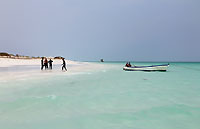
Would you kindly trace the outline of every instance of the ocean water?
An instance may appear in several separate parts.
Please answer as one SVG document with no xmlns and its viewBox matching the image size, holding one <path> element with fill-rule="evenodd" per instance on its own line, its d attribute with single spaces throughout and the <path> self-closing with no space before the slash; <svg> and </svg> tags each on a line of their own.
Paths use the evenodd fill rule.
<svg viewBox="0 0 200 129">
<path fill-rule="evenodd" d="M 36 77 L 31 77 L 20 79 L 19 78 L 6 80 L 0 82 L 0 128 L 3 129 L 200 129 L 200 63 L 171 63 L 171 64 L 167 72 L 151 72 L 131 71 L 127 72 L 122 70 L 124 63 L 120 62 L 112 62 L 108 63 L 103 63 L 104 67 L 75 72 L 62 72 L 47 76 L 42 73 Z M 160 64 L 162 63 L 135 63 L 138 65 Z M 93 63 L 94 66 L 99 63 Z"/>
</svg>

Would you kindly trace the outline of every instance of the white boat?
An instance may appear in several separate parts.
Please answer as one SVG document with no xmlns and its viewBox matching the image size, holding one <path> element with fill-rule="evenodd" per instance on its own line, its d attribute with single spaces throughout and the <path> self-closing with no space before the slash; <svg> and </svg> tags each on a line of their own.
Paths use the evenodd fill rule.
<svg viewBox="0 0 200 129">
<path fill-rule="evenodd" d="M 167 69 L 169 66 L 169 64 L 161 64 L 163 65 L 158 65 L 144 66 L 135 66 L 129 67 L 125 66 L 123 69 L 123 70 L 128 71 L 167 71 Z"/>
</svg>

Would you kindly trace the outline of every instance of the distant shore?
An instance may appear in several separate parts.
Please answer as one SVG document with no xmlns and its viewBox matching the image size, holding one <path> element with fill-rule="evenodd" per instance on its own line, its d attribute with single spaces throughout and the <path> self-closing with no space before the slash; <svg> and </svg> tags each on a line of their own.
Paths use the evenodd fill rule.
<svg viewBox="0 0 200 129">
<path fill-rule="evenodd" d="M 0 67 L 8 67 L 12 66 L 27 65 L 39 65 L 37 66 L 41 65 L 41 61 L 42 57 L 44 57 L 46 56 L 42 56 L 40 57 L 41 56 L 36 57 L 32 56 L 33 57 L 29 56 L 25 56 L 17 54 L 13 55 L 15 54 L 10 54 L 6 52 L 0 52 Z M 58 56 L 54 57 L 46 57 L 48 59 L 52 59 L 54 60 L 53 64 L 59 64 L 63 63 L 61 61 L 61 59 L 64 57 Z M 67 63 L 72 64 L 76 64 L 76 62 L 68 60 L 67 59 Z"/>
<path fill-rule="evenodd" d="M 27 56 L 16 54 L 11 54 L 4 52 L 0 52 L 0 58 L 4 58 L 17 59 L 41 59 L 42 57 L 46 57 L 44 56 L 36 56 L 38 57 L 32 56 Z M 60 56 L 56 56 L 54 57 L 48 57 L 46 58 L 57 59 L 61 59 L 64 57 Z"/>
</svg>

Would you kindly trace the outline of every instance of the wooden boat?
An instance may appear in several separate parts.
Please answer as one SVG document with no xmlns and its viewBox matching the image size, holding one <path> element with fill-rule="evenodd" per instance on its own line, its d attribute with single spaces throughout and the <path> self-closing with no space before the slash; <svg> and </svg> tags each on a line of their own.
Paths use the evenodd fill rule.
<svg viewBox="0 0 200 129">
<path fill-rule="evenodd" d="M 167 69 L 169 66 L 169 64 L 161 64 L 163 65 L 158 65 L 144 66 L 135 66 L 129 67 L 125 66 L 123 69 L 123 70 L 128 71 L 167 71 Z"/>
</svg>

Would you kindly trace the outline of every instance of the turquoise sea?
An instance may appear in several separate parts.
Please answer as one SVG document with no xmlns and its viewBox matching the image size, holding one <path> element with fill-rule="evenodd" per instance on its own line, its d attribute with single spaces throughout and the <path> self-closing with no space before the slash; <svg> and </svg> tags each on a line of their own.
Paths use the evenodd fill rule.
<svg viewBox="0 0 200 129">
<path fill-rule="evenodd" d="M 151 72 L 131 71 L 127 72 L 122 70 L 125 63 L 121 62 L 97 63 L 93 62 L 92 65 L 101 64 L 106 67 L 91 69 L 73 73 L 64 72 L 48 75 L 44 75 L 40 70 L 40 75 L 27 77 L 23 76 L 13 79 L 11 78 L 0 82 L 0 128 L 3 129 L 200 129 L 200 63 L 170 63 L 170 66 L 167 72 Z M 162 63 L 135 63 L 135 65 L 141 65 L 160 64 Z M 5 68 L 0 72 L 4 72 L 6 77 L 10 70 Z M 38 69 L 35 66 L 30 69 Z"/>
</svg>

